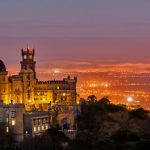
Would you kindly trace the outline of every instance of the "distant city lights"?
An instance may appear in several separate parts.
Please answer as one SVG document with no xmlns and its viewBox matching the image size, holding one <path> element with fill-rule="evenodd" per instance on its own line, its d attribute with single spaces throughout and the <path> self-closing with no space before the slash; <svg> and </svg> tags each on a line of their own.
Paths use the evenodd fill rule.
<svg viewBox="0 0 150 150">
<path fill-rule="evenodd" d="M 109 85 L 110 84 L 106 83 L 105 82 L 104 87 L 108 88 L 106 87 L 109 87 Z"/>
<path fill-rule="evenodd" d="M 57 74 L 62 72 L 58 69 L 54 69 L 54 73 Z"/>
<path fill-rule="evenodd" d="M 97 84 L 96 83 L 93 83 L 89 84 L 89 87 L 97 87 Z"/>
<path fill-rule="evenodd" d="M 66 93 L 63 93 L 63 96 L 66 96 Z"/>
<path fill-rule="evenodd" d="M 91 82 L 93 83 L 89 83 L 89 87 L 93 88 L 96 87 L 100 87 L 101 86 L 106 88 L 110 86 L 110 83 L 105 82 L 107 83 L 103 82 L 105 83 L 100 83 L 99 81 L 99 83 L 95 81 Z"/>
<path fill-rule="evenodd" d="M 128 97 L 127 100 L 128 102 L 132 102 L 134 99 L 132 97 Z"/>
</svg>

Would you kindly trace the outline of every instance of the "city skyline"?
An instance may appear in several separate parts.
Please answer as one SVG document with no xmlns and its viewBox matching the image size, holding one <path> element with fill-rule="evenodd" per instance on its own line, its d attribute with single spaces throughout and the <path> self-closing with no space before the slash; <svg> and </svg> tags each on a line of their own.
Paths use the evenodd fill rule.
<svg viewBox="0 0 150 150">
<path fill-rule="evenodd" d="M 66 0 L 52 2 L 47 0 L 41 1 L 37 0 L 21 2 L 16 0 L 10 2 L 6 1 L 2 1 L 0 7 L 0 52 L 1 58 L 6 64 L 11 73 L 12 71 L 19 70 L 18 61 L 20 61 L 20 57 L 19 53 L 21 48 L 26 48 L 28 44 L 30 48 L 34 47 L 36 50 L 36 59 L 38 63 L 37 66 L 38 72 L 43 72 L 48 73 L 52 71 L 69 72 L 80 72 L 117 71 L 126 71 L 149 72 L 150 66 L 150 46 L 149 42 L 150 38 L 149 33 L 150 33 L 149 28 L 150 21 L 149 20 L 149 6 L 150 4 L 148 0 L 131 0 L 122 1 L 116 0 L 112 1 L 108 0 L 97 1 L 97 0 L 92 1 L 88 0 L 64 1 Z M 9 58 L 10 52 L 14 51 Z"/>
</svg>

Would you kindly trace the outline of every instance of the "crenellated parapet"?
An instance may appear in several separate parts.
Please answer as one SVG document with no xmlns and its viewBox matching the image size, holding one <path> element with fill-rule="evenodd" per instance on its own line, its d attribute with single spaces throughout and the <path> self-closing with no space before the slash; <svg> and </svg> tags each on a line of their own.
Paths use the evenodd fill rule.
<svg viewBox="0 0 150 150">
<path fill-rule="evenodd" d="M 34 48 L 32 49 L 27 48 L 27 49 L 22 48 L 21 50 L 22 52 L 22 56 L 27 55 L 29 56 L 30 55 L 34 56 L 35 54 L 35 49 Z"/>
<path fill-rule="evenodd" d="M 30 70 L 31 69 L 34 73 L 35 71 L 35 66 L 36 62 L 34 60 L 35 53 L 35 49 L 28 49 L 30 48 L 24 49 L 22 48 L 21 52 L 22 50 L 22 61 L 20 62 L 21 64 L 21 70 Z"/>
</svg>

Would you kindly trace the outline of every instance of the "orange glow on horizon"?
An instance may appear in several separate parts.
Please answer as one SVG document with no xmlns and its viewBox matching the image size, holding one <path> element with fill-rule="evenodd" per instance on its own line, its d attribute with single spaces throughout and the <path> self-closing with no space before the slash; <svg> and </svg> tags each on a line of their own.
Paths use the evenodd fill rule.
<svg viewBox="0 0 150 150">
<path fill-rule="evenodd" d="M 75 72 L 79 73 L 102 72 L 127 72 L 148 73 L 150 72 L 150 64 L 148 63 L 144 64 L 144 63 L 131 64 L 133 63 L 124 63 L 120 64 L 96 64 L 96 68 L 95 66 L 85 66 L 81 68 L 82 67 L 78 66 L 75 68 L 68 68 L 64 66 L 63 68 L 58 68 L 60 69 L 55 68 L 51 68 L 44 66 L 46 67 L 39 67 L 37 66 L 36 72 L 38 73 L 36 74 L 41 74 L 62 73 L 71 73 L 69 72 L 77 73 Z M 19 71 L 20 67 L 15 65 L 10 65 L 9 67 L 8 65 L 7 71 L 12 74 L 17 74 Z"/>
</svg>

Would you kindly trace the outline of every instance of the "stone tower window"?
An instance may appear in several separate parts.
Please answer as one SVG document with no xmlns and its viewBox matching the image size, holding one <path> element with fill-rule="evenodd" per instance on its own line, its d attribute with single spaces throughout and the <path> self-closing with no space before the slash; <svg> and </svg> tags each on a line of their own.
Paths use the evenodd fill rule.
<svg viewBox="0 0 150 150">
<path fill-rule="evenodd" d="M 27 55 L 24 55 L 24 59 L 27 59 Z"/>
<path fill-rule="evenodd" d="M 33 58 L 31 54 L 29 57 L 31 60 Z"/>
</svg>

